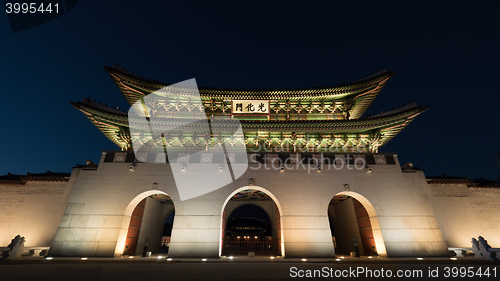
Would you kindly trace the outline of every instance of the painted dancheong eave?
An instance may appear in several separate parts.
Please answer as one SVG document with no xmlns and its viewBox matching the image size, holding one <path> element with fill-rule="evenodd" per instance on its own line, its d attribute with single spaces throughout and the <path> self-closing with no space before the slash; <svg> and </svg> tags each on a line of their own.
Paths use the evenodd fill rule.
<svg viewBox="0 0 500 281">
<path fill-rule="evenodd" d="M 315 139 L 328 142 L 324 147 L 329 147 L 340 141 L 340 145 L 345 146 L 345 142 L 352 138 L 358 142 L 363 139 L 375 145 L 377 149 L 384 145 L 394 137 L 420 114 L 426 111 L 427 107 L 412 105 L 403 111 L 395 110 L 395 114 L 386 113 L 379 117 L 373 117 L 355 120 L 274 120 L 270 121 L 252 120 L 240 120 L 247 144 L 251 144 L 257 136 L 261 145 L 268 140 L 278 142 L 292 137 L 293 133 L 308 139 Z M 82 102 L 70 103 L 80 111 L 107 137 L 123 150 L 131 150 L 131 139 L 127 114 L 112 108 L 104 106 L 85 98 Z M 176 127 L 179 122 L 186 122 L 187 126 L 184 133 L 190 133 L 195 134 L 200 133 L 204 135 L 203 128 L 198 128 L 196 123 L 187 124 L 187 120 L 171 118 L 154 124 L 167 131 Z M 144 129 L 149 128 L 144 120 Z"/>
</svg>

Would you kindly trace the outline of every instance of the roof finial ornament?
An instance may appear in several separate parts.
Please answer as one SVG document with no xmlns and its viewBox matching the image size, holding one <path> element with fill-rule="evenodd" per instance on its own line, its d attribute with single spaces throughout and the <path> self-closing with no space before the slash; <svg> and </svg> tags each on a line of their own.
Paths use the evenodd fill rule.
<svg viewBox="0 0 500 281">
<path fill-rule="evenodd" d="M 400 169 L 405 170 L 412 170 L 413 164 L 412 162 L 408 162 Z"/>
</svg>

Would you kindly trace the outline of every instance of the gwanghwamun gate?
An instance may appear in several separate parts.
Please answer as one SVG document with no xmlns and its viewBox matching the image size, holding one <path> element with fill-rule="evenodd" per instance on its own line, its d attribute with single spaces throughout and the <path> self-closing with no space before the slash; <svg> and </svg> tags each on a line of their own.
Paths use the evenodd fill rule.
<svg viewBox="0 0 500 281">
<path fill-rule="evenodd" d="M 483 236 L 493 245 L 500 245 L 500 190 L 497 182 L 445 176 L 426 177 L 421 169 L 399 162 L 396 153 L 381 153 L 377 151 L 427 109 L 413 103 L 373 116 L 362 116 L 394 73 L 384 70 L 354 82 L 330 87 L 254 90 L 197 87 L 194 79 L 171 85 L 142 78 L 119 67 L 104 67 L 131 106 L 127 113 L 85 98 L 71 104 L 120 149 L 115 151 L 103 151 L 99 163 L 87 161 L 87 165 L 76 165 L 70 174 L 50 173 L 0 176 L 0 246 L 8 245 L 17 234 L 25 237 L 25 249 L 48 251 L 49 256 L 83 257 L 163 254 L 173 258 L 188 257 L 210 258 L 242 254 L 294 257 L 332 257 L 339 255 L 398 257 L 450 256 L 450 250 L 471 250 L 471 237 Z M 430 155 L 428 161 L 438 161 Z"/>
</svg>

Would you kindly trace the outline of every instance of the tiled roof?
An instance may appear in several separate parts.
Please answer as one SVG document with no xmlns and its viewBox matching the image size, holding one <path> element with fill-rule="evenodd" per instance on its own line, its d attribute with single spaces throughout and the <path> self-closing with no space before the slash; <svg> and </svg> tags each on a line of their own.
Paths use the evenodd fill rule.
<svg viewBox="0 0 500 281">
<path fill-rule="evenodd" d="M 27 173 L 27 175 L 16 175 L 9 173 L 6 175 L 0 177 L 0 184 L 18 184 L 23 185 L 27 183 L 25 182 L 32 181 L 50 181 L 55 182 L 68 181 L 71 174 L 69 173 L 60 173 L 48 171 L 45 173 Z"/>
<path fill-rule="evenodd" d="M 499 181 L 489 180 L 483 178 L 479 179 L 470 179 L 466 176 L 462 177 L 449 176 L 445 174 L 438 176 L 426 176 L 428 184 L 463 184 L 469 187 L 480 188 L 500 188 Z"/>
<path fill-rule="evenodd" d="M 264 130 L 293 131 L 298 132 L 305 131 L 309 132 L 314 131 L 322 132 L 326 131 L 335 132 L 357 132 L 376 129 L 401 124 L 405 125 L 418 115 L 426 111 L 429 107 L 416 106 L 407 110 L 400 112 L 394 114 L 355 120 L 273 120 L 269 121 L 265 120 L 240 120 L 240 121 L 245 132 L 255 130 Z M 125 113 L 117 113 L 97 108 L 90 104 L 83 102 L 70 103 L 78 109 L 88 117 L 96 126 L 100 125 L 107 125 L 113 127 L 129 127 L 128 118 Z M 168 128 L 170 127 L 175 128 L 182 124 L 186 128 L 191 128 L 195 131 L 204 124 L 195 122 L 189 123 L 192 119 L 182 119 L 166 118 L 157 122 L 162 127 Z M 147 127 L 147 121 L 143 120 L 144 126 Z M 142 121 L 136 122 L 139 126 Z"/>
<path fill-rule="evenodd" d="M 397 110 L 390 114 L 355 120 L 293 120 L 289 121 L 283 120 L 240 120 L 244 134 L 261 131 L 274 132 L 317 133 L 329 134 L 340 133 L 379 133 L 382 137 L 379 145 L 382 146 L 395 136 L 403 129 L 417 116 L 427 110 L 427 107 L 417 106 L 415 105 L 403 111 Z M 70 103 L 76 108 L 86 115 L 87 118 L 107 137 L 121 148 L 126 148 L 130 142 L 129 123 L 127 114 L 111 108 L 109 109 L 97 105 L 85 98 L 82 102 Z M 205 132 L 206 128 L 196 122 L 189 123 L 191 119 L 179 119 L 171 118 L 158 121 L 155 123 L 166 131 L 170 128 L 177 128 L 181 125 L 188 132 Z M 147 129 L 148 125 L 146 120 L 136 120 L 135 125 L 138 127 L 143 126 Z"/>
<path fill-rule="evenodd" d="M 396 72 L 384 70 L 363 79 L 350 83 L 333 86 L 290 89 L 240 89 L 197 87 L 202 100 L 256 100 L 299 101 L 314 101 L 336 100 L 347 97 L 352 98 L 353 106 L 351 113 L 351 118 L 356 119 L 360 117 L 371 104 L 385 85 L 389 78 L 393 76 Z M 131 105 L 140 99 L 152 92 L 171 85 L 171 84 L 150 80 L 131 73 L 125 69 L 115 66 L 103 68 L 109 73 L 124 96 Z M 186 93 L 192 90 L 186 89 Z"/>
</svg>

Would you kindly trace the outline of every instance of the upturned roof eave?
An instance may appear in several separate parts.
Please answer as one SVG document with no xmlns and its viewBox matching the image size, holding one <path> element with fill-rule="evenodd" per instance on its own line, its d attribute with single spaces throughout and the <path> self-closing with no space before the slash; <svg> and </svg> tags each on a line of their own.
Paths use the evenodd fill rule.
<svg viewBox="0 0 500 281">
<path fill-rule="evenodd" d="M 198 87 L 201 99 L 258 99 L 281 100 L 326 100 L 337 99 L 355 95 L 378 88 L 377 94 L 391 76 L 395 75 L 394 71 L 384 71 L 370 78 L 358 80 L 350 83 L 332 86 L 290 89 L 239 89 Z M 104 67 L 127 100 L 131 104 L 149 93 L 172 84 L 147 79 L 131 73 L 122 68 L 114 66 L 112 67 Z M 132 84 L 136 82 L 141 83 L 145 88 Z M 130 91 L 135 93 L 133 94 L 127 93 Z"/>
<path fill-rule="evenodd" d="M 252 120 L 240 120 L 244 130 L 253 131 L 260 131 L 269 130 L 273 131 L 280 130 L 292 130 L 298 132 L 304 131 L 317 132 L 333 131 L 341 133 L 342 132 L 349 133 L 364 132 L 378 129 L 382 129 L 392 125 L 397 125 L 411 120 L 428 109 L 428 107 L 417 106 L 405 111 L 379 117 L 351 120 L 293 120 L 289 121 L 281 120 L 264 121 Z M 100 109 L 80 102 L 74 103 L 70 104 L 86 115 L 103 133 L 108 134 L 108 129 L 105 133 L 101 128 L 105 125 L 120 128 L 129 128 L 128 119 L 126 115 Z M 164 128 L 177 127 L 176 123 L 188 123 L 189 119 L 179 119 L 172 122 L 154 122 Z M 99 126 L 95 122 L 99 122 Z"/>
</svg>

